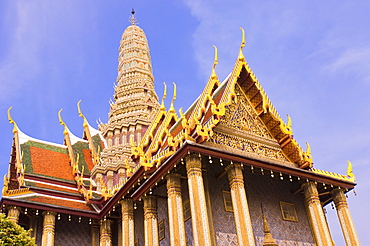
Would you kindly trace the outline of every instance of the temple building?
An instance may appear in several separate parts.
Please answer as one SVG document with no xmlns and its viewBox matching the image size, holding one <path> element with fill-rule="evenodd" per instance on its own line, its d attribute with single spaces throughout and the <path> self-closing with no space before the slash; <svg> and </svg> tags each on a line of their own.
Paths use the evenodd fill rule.
<svg viewBox="0 0 370 246">
<path fill-rule="evenodd" d="M 270 245 L 327 246 L 334 245 L 325 215 L 324 205 L 335 204 L 346 245 L 361 245 L 346 200 L 346 193 L 352 190 L 356 185 L 350 162 L 346 174 L 342 175 L 314 168 L 309 144 L 304 151 L 293 137 L 291 118 L 283 121 L 246 61 L 243 52 L 245 41 L 243 29 L 240 50 L 235 51 L 236 59 L 233 69 L 223 81 L 219 80 L 216 71 L 218 61 L 217 48 L 211 74 L 201 94 L 186 111 L 175 111 L 176 85 L 172 84 L 173 94 L 169 108 L 165 108 L 166 88 L 160 101 L 154 89 L 154 80 L 148 43 L 145 33 L 137 24 L 133 11 L 129 25 L 123 33 L 120 43 L 118 58 L 118 74 L 107 123 L 100 123 L 97 130 L 91 126 L 83 113 L 83 105 L 78 102 L 76 111 L 80 117 L 83 136 L 77 138 L 63 121 L 62 112 L 58 113 L 64 138 L 64 144 L 52 143 L 29 137 L 22 132 L 8 110 L 9 121 L 14 125 L 13 131 L 14 135 L 8 172 L 4 177 L 4 186 L 2 191 L 1 210 L 13 221 L 32 231 L 38 245 L 55 245 L 104 246 L 113 245 L 136 246 L 169 245 L 173 246 L 194 245 Z"/>
</svg>

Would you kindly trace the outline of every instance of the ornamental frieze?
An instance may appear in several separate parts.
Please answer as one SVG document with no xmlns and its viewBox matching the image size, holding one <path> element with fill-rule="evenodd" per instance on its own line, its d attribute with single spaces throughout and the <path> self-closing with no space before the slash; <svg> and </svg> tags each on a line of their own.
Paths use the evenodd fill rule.
<svg viewBox="0 0 370 246">
<path fill-rule="evenodd" d="M 205 141 L 205 145 L 211 146 L 230 151 L 238 154 L 242 154 L 247 156 L 256 157 L 260 159 L 268 159 L 280 162 L 287 165 L 294 166 L 294 164 L 289 162 L 285 156 L 280 148 L 275 147 L 267 145 L 263 143 L 258 142 L 232 135 L 216 131 L 214 131 L 213 137 L 206 142 Z"/>
</svg>

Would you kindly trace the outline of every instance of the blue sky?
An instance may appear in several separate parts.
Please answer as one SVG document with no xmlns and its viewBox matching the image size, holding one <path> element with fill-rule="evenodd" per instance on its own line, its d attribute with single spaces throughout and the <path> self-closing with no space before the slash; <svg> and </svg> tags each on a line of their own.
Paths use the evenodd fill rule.
<svg viewBox="0 0 370 246">
<path fill-rule="evenodd" d="M 175 106 L 187 108 L 202 90 L 210 74 L 213 61 L 213 44 L 219 48 L 218 76 L 221 80 L 230 72 L 237 56 L 240 43 L 240 26 L 246 30 L 247 42 L 244 53 L 248 62 L 275 106 L 284 119 L 287 113 L 292 117 L 294 136 L 303 147 L 306 141 L 310 143 L 316 168 L 345 174 L 348 159 L 352 162 L 357 181 L 356 196 L 351 192 L 348 200 L 361 242 L 370 241 L 368 232 L 370 213 L 367 205 L 370 201 L 370 182 L 367 176 L 370 171 L 370 133 L 369 129 L 370 107 L 370 1 L 312 1 L 250 1 L 194 0 L 172 1 L 165 0 L 147 1 L 99 1 L 93 0 L 35 1 L 0 1 L 0 126 L 2 138 L 0 146 L 0 174 L 6 174 L 12 139 L 12 127 L 8 122 L 6 112 L 9 106 L 13 106 L 12 115 L 21 130 L 32 137 L 59 143 L 63 142 L 63 128 L 58 123 L 57 112 L 63 107 L 63 119 L 75 135 L 82 136 L 82 119 L 78 116 L 76 104 L 82 98 L 82 109 L 92 126 L 99 118 L 106 123 L 109 104 L 117 72 L 117 59 L 119 42 L 123 31 L 127 26 L 131 8 L 135 7 L 139 24 L 144 30 L 149 40 L 157 93 L 161 98 L 163 86 L 161 82 L 177 82 L 178 94 Z M 327 207 L 330 226 L 337 245 L 344 245 L 334 209 Z"/>
</svg>

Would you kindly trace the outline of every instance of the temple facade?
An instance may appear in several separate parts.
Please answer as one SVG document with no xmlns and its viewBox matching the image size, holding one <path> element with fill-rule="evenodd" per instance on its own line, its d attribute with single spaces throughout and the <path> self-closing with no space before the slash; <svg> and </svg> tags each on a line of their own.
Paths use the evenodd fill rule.
<svg viewBox="0 0 370 246">
<path fill-rule="evenodd" d="M 2 191 L 1 210 L 13 221 L 31 230 L 37 244 L 43 246 L 63 245 L 100 246 L 120 245 L 129 246 L 235 245 L 270 246 L 280 245 L 319 246 L 334 245 L 325 215 L 324 205 L 335 204 L 346 245 L 360 245 L 345 195 L 355 187 L 355 177 L 349 162 L 347 174 L 342 175 L 314 168 L 309 144 L 304 151 L 293 137 L 291 118 L 283 121 L 246 61 L 243 52 L 245 41 L 243 29 L 240 48 L 236 53 L 236 62 L 228 77 L 220 82 L 216 72 L 218 58 L 216 46 L 212 73 L 202 93 L 185 112 L 175 110 L 176 84 L 173 85 L 173 97 L 169 108 L 165 108 L 166 86 L 161 102 L 156 95 L 148 41 L 144 32 L 137 24 L 133 11 L 129 25 L 123 33 L 119 47 L 118 74 L 110 107 L 108 122 L 99 124 L 98 129 L 92 128 L 84 115 L 79 101 L 77 107 L 84 131 L 82 138 L 72 134 L 63 120 L 61 110 L 58 114 L 64 136 L 64 144 L 58 144 L 31 138 L 22 132 L 8 110 L 9 121 L 14 125 L 13 131 L 14 135 L 8 172 L 4 177 L 4 186 Z"/>
</svg>

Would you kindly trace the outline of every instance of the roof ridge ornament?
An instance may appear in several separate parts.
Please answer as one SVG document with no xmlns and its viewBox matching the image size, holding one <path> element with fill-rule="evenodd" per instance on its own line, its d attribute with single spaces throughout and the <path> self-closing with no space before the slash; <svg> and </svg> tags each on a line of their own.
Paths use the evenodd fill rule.
<svg viewBox="0 0 370 246">
<path fill-rule="evenodd" d="M 161 107 L 160 108 L 161 110 L 165 110 L 165 106 L 164 101 L 166 99 L 167 93 L 167 86 L 165 82 L 163 82 L 164 86 L 164 93 L 162 99 Z"/>
<path fill-rule="evenodd" d="M 135 12 L 134 7 L 131 12 L 131 16 L 129 17 L 129 21 L 132 25 L 136 25 L 140 23 L 137 22 L 137 19 L 135 17 Z"/>
<path fill-rule="evenodd" d="M 174 112 L 175 111 L 174 106 L 174 102 L 176 99 L 177 95 L 176 90 L 177 92 L 176 83 L 173 82 L 174 88 L 172 101 L 171 102 L 170 111 Z"/>
<path fill-rule="evenodd" d="M 215 52 L 215 56 L 213 65 L 212 69 L 212 73 L 211 77 L 212 79 L 217 78 L 217 76 L 215 70 L 216 66 L 218 63 L 218 50 L 216 46 L 214 45 L 213 45 Z"/>
<path fill-rule="evenodd" d="M 245 57 L 244 56 L 242 50 L 245 46 L 246 42 L 245 36 L 245 32 L 243 28 L 240 27 L 240 29 L 242 32 L 242 40 L 240 48 L 239 57 L 237 58 L 241 61 L 245 61 Z"/>
<path fill-rule="evenodd" d="M 10 112 L 12 108 L 12 107 L 11 105 L 8 109 L 8 117 L 9 123 L 14 125 L 13 129 L 13 133 L 15 133 L 19 130 L 18 129 L 16 122 L 12 119 Z"/>
</svg>

